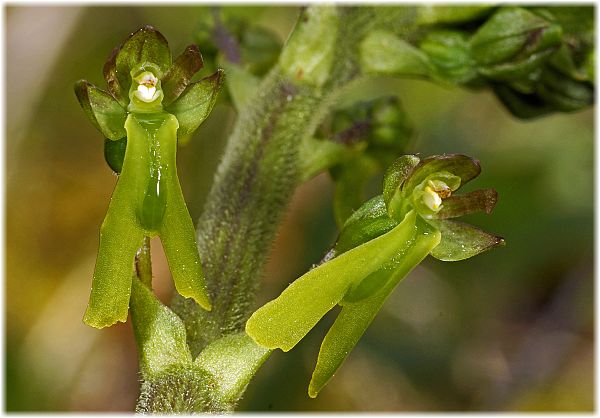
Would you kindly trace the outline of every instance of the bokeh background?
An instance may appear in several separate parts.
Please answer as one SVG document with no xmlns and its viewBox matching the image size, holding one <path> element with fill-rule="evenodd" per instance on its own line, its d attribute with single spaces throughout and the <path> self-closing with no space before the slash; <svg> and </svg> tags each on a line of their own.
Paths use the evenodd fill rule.
<svg viewBox="0 0 600 418">
<path fill-rule="evenodd" d="M 328 316 L 290 353 L 275 352 L 250 385 L 240 407 L 241 411 L 590 411 L 594 408 L 594 344 L 593 206 L 594 109 L 522 122 L 510 116 L 490 93 L 443 88 L 421 80 L 383 81 L 371 88 L 369 94 L 394 93 L 400 97 L 419 134 L 409 149 L 427 155 L 453 151 L 478 157 L 484 169 L 475 186 L 497 188 L 500 198 L 493 216 L 475 215 L 468 221 L 505 237 L 507 246 L 464 262 L 444 263 L 429 258 L 398 287 L 339 372 L 316 400 L 309 399 L 306 390 L 321 340 L 333 318 Z M 84 326 L 81 320 L 87 302 L 97 245 L 98 233 L 116 178 L 103 160 L 103 139 L 87 120 L 73 95 L 73 83 L 81 77 L 103 86 L 101 68 L 110 51 L 132 31 L 145 24 L 152 24 L 166 36 L 175 55 L 191 42 L 206 7 L 50 7 L 6 6 L 6 143 L 6 300 L 5 404 L 8 411 L 132 411 L 138 394 L 137 354 L 129 323 L 100 331 Z M 325 174 L 299 187 L 274 247 L 257 304 L 271 299 L 322 256 L 336 235 L 331 206 L 332 182 Z M 235 115 L 234 109 L 222 100 L 191 142 L 179 151 L 180 178 L 193 219 L 198 218 Z M 298 14 L 297 7 L 254 7 L 241 10 L 285 40 Z M 168 268 L 157 242 L 153 249 L 157 293 L 167 303 L 172 290 Z"/>
</svg>

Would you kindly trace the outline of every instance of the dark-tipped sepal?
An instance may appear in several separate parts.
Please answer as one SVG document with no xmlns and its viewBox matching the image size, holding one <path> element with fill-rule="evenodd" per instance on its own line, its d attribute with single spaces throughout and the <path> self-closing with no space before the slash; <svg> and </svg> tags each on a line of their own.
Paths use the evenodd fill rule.
<svg viewBox="0 0 600 418">
<path fill-rule="evenodd" d="M 162 79 L 162 87 L 164 92 L 163 105 L 167 106 L 179 97 L 189 84 L 192 78 L 199 70 L 203 68 L 203 58 L 197 45 L 192 44 L 186 47 L 183 53 L 176 59 L 171 67 Z"/>
<path fill-rule="evenodd" d="M 109 60 L 104 70 L 105 75 L 115 73 L 118 84 L 119 97 L 128 97 L 131 83 L 131 70 L 139 67 L 145 63 L 151 63 L 159 69 L 161 73 L 156 75 L 160 78 L 168 71 L 171 66 L 172 60 L 171 53 L 167 41 L 163 35 L 150 25 L 146 25 L 135 32 L 123 43 L 114 57 L 114 61 Z M 116 82 L 114 87 L 117 88 Z"/>
<path fill-rule="evenodd" d="M 118 140 L 126 135 L 124 125 L 127 115 L 125 110 L 117 101 L 113 96 L 84 80 L 80 80 L 75 85 L 75 93 L 82 108 L 89 119 L 100 132 L 106 137 L 112 140 Z"/>
<path fill-rule="evenodd" d="M 434 257 L 442 261 L 458 261 L 467 259 L 505 243 L 503 238 L 486 232 L 470 225 L 455 221 L 445 220 L 439 220 L 435 221 L 428 221 L 441 232 L 441 242 L 429 253 Z"/>
<path fill-rule="evenodd" d="M 178 99 L 165 109 L 176 117 L 179 123 L 178 137 L 184 137 L 195 131 L 199 126 L 208 116 L 213 107 L 220 89 L 224 80 L 224 74 L 223 70 L 219 69 L 214 74 L 188 86 L 181 94 Z"/>
<path fill-rule="evenodd" d="M 441 219 L 454 218 L 477 212 L 491 213 L 497 202 L 497 192 L 493 189 L 482 189 L 460 195 L 453 195 L 445 199 L 444 200 L 441 210 L 431 217 L 434 219 Z"/>
</svg>

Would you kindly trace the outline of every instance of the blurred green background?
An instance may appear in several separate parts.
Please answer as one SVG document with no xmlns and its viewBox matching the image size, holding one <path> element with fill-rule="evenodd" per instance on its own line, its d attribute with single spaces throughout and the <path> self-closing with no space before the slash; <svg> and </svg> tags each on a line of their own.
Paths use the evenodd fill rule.
<svg viewBox="0 0 600 418">
<path fill-rule="evenodd" d="M 594 351 L 593 200 L 594 110 L 521 122 L 511 117 L 490 93 L 441 88 L 428 82 L 379 80 L 364 95 L 398 94 L 419 134 L 409 150 L 425 155 L 449 152 L 465 153 L 480 159 L 483 171 L 474 188 L 495 187 L 501 196 L 493 216 L 475 215 L 468 221 L 505 237 L 508 245 L 465 262 L 444 263 L 428 259 L 398 287 L 339 372 L 316 400 L 309 399 L 306 390 L 321 340 L 333 316 L 328 316 L 290 353 L 275 352 L 250 385 L 239 409 L 246 411 L 592 411 L 594 407 Z M 195 29 L 207 7 L 68 7 L 6 6 L 6 354 L 5 398 L 7 411 L 132 411 L 138 394 L 137 358 L 130 324 L 124 324 L 100 331 L 84 326 L 81 320 L 88 297 L 100 226 L 116 179 L 103 160 L 103 141 L 82 112 L 73 93 L 73 83 L 82 77 L 103 87 L 102 66 L 112 48 L 141 25 L 152 24 L 166 36 L 175 55 L 193 41 Z M 299 187 L 274 247 L 258 303 L 277 297 L 287 284 L 320 259 L 336 235 L 331 206 L 332 182 L 325 174 Z M 221 101 L 190 143 L 179 149 L 180 180 L 193 218 L 197 220 L 236 113 L 231 106 Z M 297 7 L 254 7 L 241 10 L 285 39 L 298 15 Z M 164 302 L 170 301 L 171 281 L 159 244 L 153 248 L 157 293 Z"/>
</svg>

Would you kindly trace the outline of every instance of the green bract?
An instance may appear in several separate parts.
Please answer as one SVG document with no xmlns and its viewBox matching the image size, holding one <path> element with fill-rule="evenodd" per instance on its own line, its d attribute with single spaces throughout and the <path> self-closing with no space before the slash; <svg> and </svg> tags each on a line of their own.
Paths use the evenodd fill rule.
<svg viewBox="0 0 600 418">
<path fill-rule="evenodd" d="M 167 42 L 161 34 L 149 25 L 134 33 L 118 48 L 114 50 L 104 67 L 104 74 L 109 90 L 104 91 L 83 80 L 76 83 L 75 93 L 88 118 L 107 139 L 105 143 L 105 158 L 110 167 L 120 174 L 100 234 L 100 242 L 90 299 L 84 318 L 86 324 L 99 328 L 126 321 L 131 291 L 135 255 L 144 237 L 160 236 L 177 290 L 183 296 L 192 298 L 205 309 L 211 309 L 196 243 L 194 227 L 184 200 L 177 176 L 176 155 L 178 138 L 191 134 L 209 114 L 223 80 L 222 70 L 193 84 L 190 79 L 203 65 L 199 49 L 194 45 L 188 46 L 182 55 L 173 62 Z"/>
<path fill-rule="evenodd" d="M 463 155 L 440 155 L 421 160 L 416 155 L 405 155 L 396 160 L 384 175 L 383 194 L 368 201 L 348 218 L 327 261 L 302 276 L 285 289 L 279 297 L 263 306 L 253 314 L 246 324 L 246 332 L 259 344 L 270 349 L 278 348 L 287 351 L 294 347 L 326 313 L 338 304 L 343 308 L 322 343 L 317 362 L 309 388 L 309 395 L 314 398 L 339 367 L 371 322 L 387 297 L 399 282 L 429 254 L 441 260 L 452 261 L 466 259 L 503 243 L 503 239 L 468 225 L 447 219 L 478 211 L 490 213 L 496 203 L 497 195 L 493 189 L 480 190 L 460 195 L 453 194 L 481 172 L 478 161 Z"/>
</svg>

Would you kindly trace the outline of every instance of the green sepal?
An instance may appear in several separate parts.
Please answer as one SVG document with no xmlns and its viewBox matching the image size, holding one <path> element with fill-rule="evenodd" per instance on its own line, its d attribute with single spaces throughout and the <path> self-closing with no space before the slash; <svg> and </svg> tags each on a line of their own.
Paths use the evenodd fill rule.
<svg viewBox="0 0 600 418">
<path fill-rule="evenodd" d="M 432 220 L 427 221 L 441 232 L 442 238 L 439 244 L 431 252 L 432 256 L 442 261 L 458 261 L 470 258 L 476 255 L 500 245 L 504 245 L 505 242 L 503 238 L 486 232 L 470 225 L 455 221 L 445 220 Z"/>
<path fill-rule="evenodd" d="M 513 62 L 517 63 L 525 59 L 530 55 L 549 49 L 555 50 L 559 47 L 562 35 L 562 28 L 557 24 L 551 22 L 523 8 L 517 7 L 502 7 L 480 27 L 471 39 L 471 47 L 472 55 L 479 65 L 486 66 L 508 62 Z"/>
<path fill-rule="evenodd" d="M 122 170 L 125 155 L 127 144 L 127 137 L 124 137 L 118 140 L 111 140 L 105 137 L 104 148 L 104 154 L 105 160 L 109 166 L 116 174 L 120 174 Z"/>
<path fill-rule="evenodd" d="M 128 93 L 129 89 L 128 86 L 130 82 L 126 86 L 121 86 L 117 77 L 116 64 L 116 57 L 120 49 L 120 46 L 116 46 L 111 52 L 103 67 L 103 75 L 107 84 L 110 93 L 119 103 L 123 108 L 127 108 L 129 101 Z"/>
<path fill-rule="evenodd" d="M 216 101 L 218 93 L 224 80 L 224 74 L 223 70 L 219 69 L 213 75 L 206 77 L 195 83 L 190 84 L 181 94 L 177 100 L 166 107 L 167 112 L 174 114 L 179 123 L 178 138 L 185 137 L 193 133 L 208 116 Z"/>
<path fill-rule="evenodd" d="M 387 297 L 402 279 L 428 255 L 430 251 L 436 247 L 440 241 L 440 233 L 427 225 L 422 221 L 418 221 L 414 239 L 408 241 L 404 252 L 395 258 L 392 266 L 387 266 L 373 273 L 364 280 L 353 292 L 348 294 L 341 303 L 342 309 L 335 321 L 322 342 L 317 361 L 308 389 L 309 396 L 314 398 L 332 377 L 362 336 L 380 309 Z"/>
<path fill-rule="evenodd" d="M 452 191 L 456 190 L 479 174 L 481 169 L 478 161 L 467 156 L 458 154 L 446 154 L 432 156 L 420 161 L 417 165 L 414 166 L 402 184 L 400 190 L 396 189 L 395 193 L 391 193 L 393 183 L 390 183 L 388 195 L 393 194 L 386 203 L 387 210 L 390 217 L 400 221 L 413 206 L 413 202 L 419 197 L 414 194 L 420 194 L 426 180 L 430 179 L 434 180 L 441 175 L 440 180 L 448 181 L 452 183 Z M 423 215 L 428 216 L 432 214 L 432 210 L 426 207 L 420 201 L 417 209 Z"/>
<path fill-rule="evenodd" d="M 148 288 L 134 275 L 132 282 L 132 289 L 130 305 L 133 329 L 139 354 L 140 370 L 142 377 L 146 379 L 163 372 L 175 366 L 186 366 L 192 362 L 192 357 L 186 342 L 186 333 L 185 326 L 180 318 L 171 310 L 160 302 L 149 288 Z"/>
<path fill-rule="evenodd" d="M 288 286 L 279 297 L 258 309 L 246 323 L 246 332 L 259 344 L 270 349 L 280 348 L 284 351 L 289 351 L 315 326 L 317 322 L 341 300 L 350 288 L 372 273 L 380 268 L 402 250 L 415 231 L 416 213 L 413 211 L 406 215 L 405 219 L 388 233 L 352 249 L 306 273 Z"/>
<path fill-rule="evenodd" d="M 402 185 L 409 176 L 420 161 L 419 157 L 410 154 L 408 155 L 404 155 L 398 158 L 389 166 L 384 175 L 383 182 L 383 198 L 386 205 L 390 205 L 391 201 L 397 193 L 399 194 Z"/>
<path fill-rule="evenodd" d="M 197 45 L 192 44 L 187 47 L 181 55 L 176 58 L 172 65 L 161 80 L 164 97 L 162 102 L 164 106 L 167 106 L 177 99 L 190 83 L 192 78 L 199 70 L 203 68 L 203 58 Z"/>
<path fill-rule="evenodd" d="M 271 351 L 257 344 L 244 331 L 236 334 L 227 335 L 213 342 L 204 349 L 195 360 L 195 365 L 208 372 L 215 378 L 216 385 L 213 389 L 213 395 L 221 402 L 228 404 L 235 404 L 241 397 L 251 379 L 271 353 Z"/>
<path fill-rule="evenodd" d="M 154 74 L 160 79 L 165 75 L 171 66 L 172 62 L 171 53 L 167 41 L 164 36 L 150 25 L 146 25 L 135 32 L 128 37 L 121 46 L 115 56 L 113 61 L 109 60 L 104 70 L 105 74 L 111 74 L 115 73 L 118 83 L 119 95 L 125 98 L 129 98 L 129 89 L 131 85 L 131 71 L 146 63 L 154 64 L 159 69 L 159 74 Z"/>
<path fill-rule="evenodd" d="M 433 72 L 433 67 L 427 56 L 423 52 L 401 39 L 391 32 L 377 31 L 369 34 L 359 45 L 360 62 L 362 70 L 366 73 L 371 74 L 380 74 L 410 76 L 430 76 Z"/>
<path fill-rule="evenodd" d="M 497 202 L 497 192 L 493 189 L 483 189 L 459 195 L 453 195 L 444 199 L 440 211 L 431 216 L 431 219 L 445 219 L 458 217 L 472 213 L 479 212 L 491 213 Z"/>
<path fill-rule="evenodd" d="M 125 110 L 113 96 L 84 80 L 80 80 L 75 85 L 74 90 L 80 104 L 88 118 L 101 133 L 107 138 L 111 140 L 117 140 L 126 136 L 124 125 L 127 115 Z"/>
<path fill-rule="evenodd" d="M 386 208 L 382 195 L 379 195 L 366 202 L 356 211 L 346 221 L 335 245 L 335 253 L 337 257 L 348 250 L 371 240 L 388 232 L 399 223 L 389 217 Z"/>
<path fill-rule="evenodd" d="M 457 154 L 446 154 L 442 155 L 432 156 L 422 160 L 412 171 L 402 187 L 402 191 L 406 193 L 412 193 L 415 187 L 422 183 L 429 175 L 442 171 L 446 171 L 453 175 L 460 177 L 461 181 L 459 188 L 480 174 L 481 170 L 479 161 L 465 155 Z"/>
</svg>

